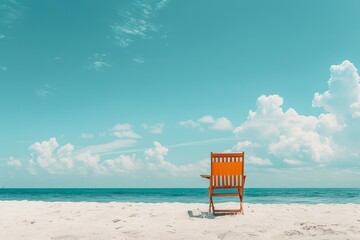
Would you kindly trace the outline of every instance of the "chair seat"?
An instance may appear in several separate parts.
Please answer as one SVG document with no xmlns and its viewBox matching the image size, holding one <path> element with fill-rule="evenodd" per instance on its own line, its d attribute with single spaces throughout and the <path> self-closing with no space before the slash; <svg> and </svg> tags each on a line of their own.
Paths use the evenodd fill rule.
<svg viewBox="0 0 360 240">
<path fill-rule="evenodd" d="M 242 210 L 240 209 L 232 209 L 228 210 L 227 208 L 227 210 L 223 209 L 225 210 L 218 209 L 213 211 L 215 212 L 214 213 L 220 212 L 223 213 L 235 213 L 242 212 Z"/>
<path fill-rule="evenodd" d="M 212 196 L 239 196 L 239 193 L 213 193 Z"/>
<path fill-rule="evenodd" d="M 213 187 L 213 189 L 238 189 L 243 187 L 241 186 L 216 186 L 218 187 Z"/>
</svg>

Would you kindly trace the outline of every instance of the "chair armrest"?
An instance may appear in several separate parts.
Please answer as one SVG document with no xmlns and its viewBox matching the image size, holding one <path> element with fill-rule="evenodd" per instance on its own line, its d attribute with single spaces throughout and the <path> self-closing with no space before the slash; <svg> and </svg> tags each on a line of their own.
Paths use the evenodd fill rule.
<svg viewBox="0 0 360 240">
<path fill-rule="evenodd" d="M 210 179 L 211 177 L 211 175 L 199 175 L 203 178 Z"/>
</svg>

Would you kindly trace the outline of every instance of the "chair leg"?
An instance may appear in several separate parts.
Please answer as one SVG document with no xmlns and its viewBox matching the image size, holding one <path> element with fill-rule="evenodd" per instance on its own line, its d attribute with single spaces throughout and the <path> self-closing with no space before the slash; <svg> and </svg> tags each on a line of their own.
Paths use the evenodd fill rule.
<svg viewBox="0 0 360 240">
<path fill-rule="evenodd" d="M 215 213 L 215 209 L 213 201 L 213 191 L 211 188 L 209 191 L 209 212 Z"/>
<path fill-rule="evenodd" d="M 240 212 L 243 216 L 244 214 L 244 212 L 242 204 L 243 198 L 242 192 L 239 188 L 238 190 L 240 203 Z"/>
<path fill-rule="evenodd" d="M 211 203 L 212 207 L 212 211 L 215 215 L 215 209 L 213 201 L 213 196 L 211 196 Z"/>
<path fill-rule="evenodd" d="M 208 189 L 209 197 L 209 213 L 211 213 L 212 198 L 212 192 L 210 188 Z"/>
</svg>

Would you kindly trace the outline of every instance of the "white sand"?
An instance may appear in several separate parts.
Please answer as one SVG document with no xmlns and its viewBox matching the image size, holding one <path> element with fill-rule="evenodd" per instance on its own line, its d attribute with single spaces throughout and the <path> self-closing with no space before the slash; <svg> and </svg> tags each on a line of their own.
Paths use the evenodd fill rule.
<svg viewBox="0 0 360 240">
<path fill-rule="evenodd" d="M 85 202 L 79 203 L 61 202 L 0 201 L 0 240 L 31 239 L 37 240 L 46 239 L 67 240 L 84 239 L 88 240 L 95 239 L 107 240 L 112 239 L 243 239 L 259 239 L 263 240 L 270 239 L 278 240 L 287 239 L 343 240 L 347 239 L 354 240 L 360 240 L 360 205 L 353 204 L 335 205 L 301 205 L 295 204 L 287 205 L 253 204 L 244 204 L 245 210 L 245 215 L 219 216 L 215 217 L 207 214 L 207 204 L 162 203 L 156 204 L 132 203 L 93 203 Z M 202 215 L 202 217 L 190 217 L 193 215 Z"/>
</svg>

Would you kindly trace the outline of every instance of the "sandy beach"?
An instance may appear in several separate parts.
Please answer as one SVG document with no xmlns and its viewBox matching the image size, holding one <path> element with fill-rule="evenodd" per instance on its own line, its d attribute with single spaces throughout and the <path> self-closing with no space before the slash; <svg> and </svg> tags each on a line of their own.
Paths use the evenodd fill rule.
<svg viewBox="0 0 360 240">
<path fill-rule="evenodd" d="M 244 204 L 246 214 L 240 215 L 214 216 L 207 213 L 207 204 L 163 203 L 131 203 L 59 202 L 20 201 L 0 201 L 0 240 L 33 239 L 73 240 L 82 239 L 202 239 L 293 239 L 338 240 L 343 239 L 356 240 L 360 239 L 360 204 L 324 204 L 312 205 L 290 204 Z M 217 207 L 237 207 L 236 203 L 218 204 Z"/>
</svg>

